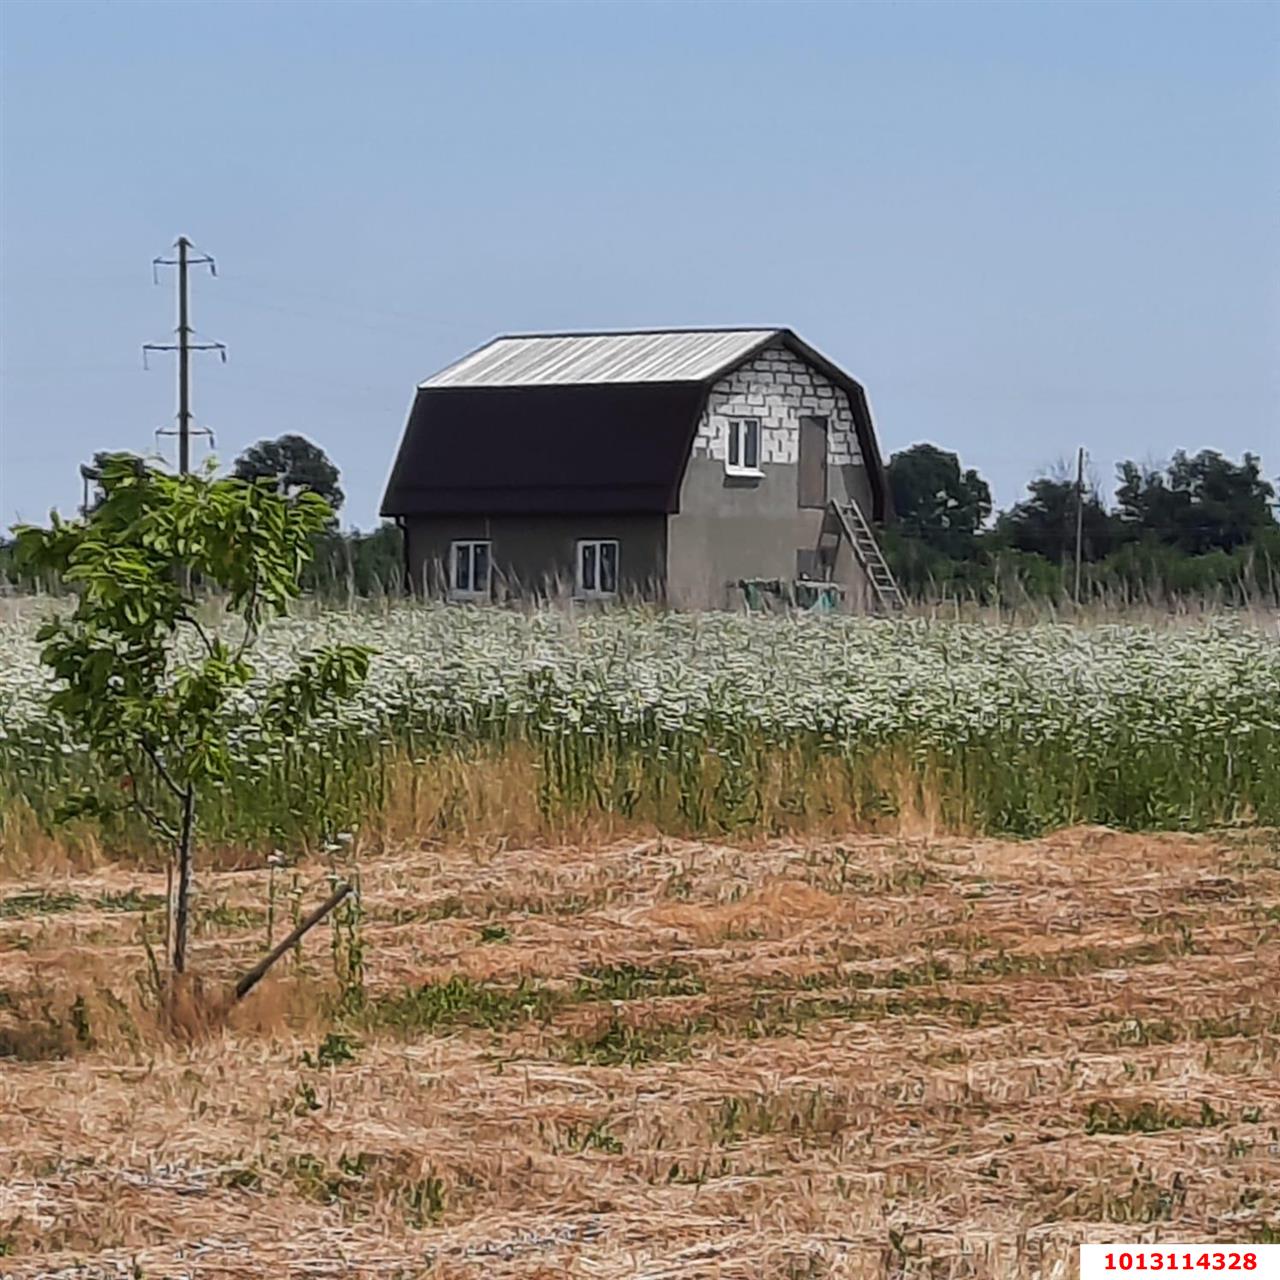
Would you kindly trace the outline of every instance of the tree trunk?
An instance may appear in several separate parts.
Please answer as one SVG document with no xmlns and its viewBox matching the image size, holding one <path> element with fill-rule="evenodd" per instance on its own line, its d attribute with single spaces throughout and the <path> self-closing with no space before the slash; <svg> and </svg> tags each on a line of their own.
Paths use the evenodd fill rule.
<svg viewBox="0 0 1280 1280">
<path fill-rule="evenodd" d="M 189 783 L 183 795 L 182 821 L 178 851 L 178 868 L 177 897 L 174 922 L 173 953 L 172 967 L 175 974 L 183 974 L 186 966 L 187 938 L 189 921 L 189 905 L 192 863 L 192 847 L 195 821 L 194 804 L 194 789 Z"/>
</svg>

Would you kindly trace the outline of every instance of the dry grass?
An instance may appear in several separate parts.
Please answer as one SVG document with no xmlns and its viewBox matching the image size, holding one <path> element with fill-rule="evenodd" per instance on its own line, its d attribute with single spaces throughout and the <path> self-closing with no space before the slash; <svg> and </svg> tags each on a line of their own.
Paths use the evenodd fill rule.
<svg viewBox="0 0 1280 1280">
<path fill-rule="evenodd" d="M 495 748 L 477 747 L 433 758 L 429 769 L 404 752 L 388 751 L 381 767 L 385 788 L 380 803 L 365 816 L 364 849 L 380 856 L 408 845 L 549 843 L 595 847 L 620 840 L 693 833 L 675 791 L 643 815 L 605 810 L 591 803 L 548 809 L 542 794 L 547 784 L 545 766 L 538 751 L 523 742 Z M 839 757 L 810 758 L 801 750 L 779 747 L 770 753 L 751 812 L 741 823 L 742 839 L 762 836 L 829 838 L 848 831 L 910 837 L 976 833 L 977 825 L 965 806 L 949 799 L 932 763 L 915 759 L 905 748 L 887 748 L 859 759 L 855 768 Z M 166 854 L 144 826 L 106 838 L 91 822 L 44 823 L 22 799 L 0 805 L 0 878 L 90 872 L 114 862 L 160 867 Z M 204 848 L 203 863 L 223 871 L 261 864 L 264 854 L 241 841 Z M 699 770 L 713 785 L 724 768 L 723 760 L 709 753 Z M 263 838 L 264 851 L 276 842 Z"/>
<path fill-rule="evenodd" d="M 1140 837 L 1082 828 L 1031 843 L 892 837 L 738 847 L 656 840 L 591 848 L 478 847 L 363 857 L 365 1004 L 336 1012 L 330 931 L 227 1020 L 210 1017 L 218 993 L 264 946 L 267 876 L 258 870 L 209 874 L 202 880 L 191 1015 L 165 1030 L 148 1000 L 140 925 L 164 879 L 112 866 L 79 876 L 0 886 L 0 1276 L 22 1277 L 838 1277 L 1067 1276 L 1080 1239 L 1275 1239 L 1280 1214 L 1280 839 L 1265 831 L 1222 838 Z M 325 867 L 301 868 L 308 901 L 321 895 Z"/>
</svg>

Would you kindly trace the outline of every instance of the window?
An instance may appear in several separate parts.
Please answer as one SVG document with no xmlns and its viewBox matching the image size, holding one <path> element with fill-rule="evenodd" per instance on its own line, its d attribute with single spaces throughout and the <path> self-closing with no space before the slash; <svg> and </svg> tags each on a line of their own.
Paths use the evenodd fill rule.
<svg viewBox="0 0 1280 1280">
<path fill-rule="evenodd" d="M 490 595 L 491 563 L 491 543 L 487 541 L 458 541 L 451 544 L 450 594 L 456 598 L 486 598 Z"/>
<path fill-rule="evenodd" d="M 758 476 L 762 474 L 760 469 L 761 447 L 761 431 L 759 419 L 751 418 L 729 420 L 726 460 L 726 471 L 731 474 Z"/>
<path fill-rule="evenodd" d="M 585 540 L 578 543 L 576 580 L 577 594 L 582 597 L 595 598 L 615 596 L 618 588 L 619 544 L 617 540 Z"/>
</svg>

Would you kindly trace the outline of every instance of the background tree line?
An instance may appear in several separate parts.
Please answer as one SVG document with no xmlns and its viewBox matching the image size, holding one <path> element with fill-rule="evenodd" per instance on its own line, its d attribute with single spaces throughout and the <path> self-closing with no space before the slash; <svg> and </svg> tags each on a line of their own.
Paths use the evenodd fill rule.
<svg viewBox="0 0 1280 1280">
<path fill-rule="evenodd" d="M 1092 480 L 1079 492 L 1083 558 L 1082 597 L 1136 602 L 1209 594 L 1233 602 L 1255 599 L 1280 600 L 1280 533 L 1273 485 L 1261 474 L 1259 457 L 1246 453 L 1239 464 L 1210 449 L 1190 455 L 1180 449 L 1163 469 L 1126 461 L 1119 466 L 1113 504 L 1108 505 Z M 906 594 L 920 600 L 956 599 L 986 602 L 1020 596 L 1053 600 L 1073 593 L 1078 491 L 1075 477 L 1064 473 L 1031 479 L 1025 499 L 994 515 L 990 486 L 974 469 L 963 469 L 956 454 L 922 442 L 892 455 L 887 466 L 897 520 L 884 534 L 885 552 Z M 314 556 L 304 573 L 303 589 L 330 597 L 396 594 L 404 587 L 402 532 L 386 521 L 372 532 L 340 531 L 336 515 L 344 501 L 339 471 L 321 448 L 301 436 L 292 434 L 254 444 L 236 459 L 231 474 L 244 479 L 271 479 L 282 492 L 309 490 L 326 499 L 336 516 L 314 540 Z M 57 587 L 23 580 L 13 563 L 11 543 L 0 540 L 0 581 L 14 588 Z M 91 480 L 110 453 L 104 450 L 85 471 Z"/>
<path fill-rule="evenodd" d="M 1079 487 L 1074 475 L 1039 476 L 1028 483 L 1026 498 L 992 517 L 991 488 L 974 469 L 962 470 L 958 456 L 926 443 L 892 454 L 888 469 L 897 520 L 885 535 L 886 553 L 906 592 L 918 598 L 990 599 L 1016 592 L 1053 599 L 1073 593 L 1077 522 L 1081 531 L 1082 597 L 1141 601 L 1177 596 L 1215 594 L 1234 601 L 1280 598 L 1280 529 L 1275 510 L 1275 489 L 1261 473 L 1259 457 L 1246 453 L 1239 464 L 1210 449 L 1190 455 L 1179 449 L 1164 468 L 1145 467 L 1128 460 L 1119 465 L 1113 505 L 1107 505 L 1093 480 Z"/>
<path fill-rule="evenodd" d="M 403 586 L 403 544 L 399 528 L 385 521 L 372 531 L 341 530 L 336 519 L 345 499 L 338 469 L 319 446 L 297 434 L 285 434 L 276 439 L 260 441 L 246 449 L 234 462 L 231 475 L 243 479 L 265 479 L 273 481 L 280 492 L 311 491 L 326 499 L 335 517 L 312 537 L 313 555 L 302 571 L 303 590 L 330 597 L 365 596 L 399 592 Z M 12 589 L 57 591 L 61 585 L 51 581 L 37 581 L 16 566 L 13 542 L 0 535 L 0 588 L 6 584 Z M 92 513 L 104 498 L 95 481 L 107 459 L 131 453 L 106 450 L 96 453 L 91 463 L 81 469 L 86 481 L 86 510 Z"/>
</svg>

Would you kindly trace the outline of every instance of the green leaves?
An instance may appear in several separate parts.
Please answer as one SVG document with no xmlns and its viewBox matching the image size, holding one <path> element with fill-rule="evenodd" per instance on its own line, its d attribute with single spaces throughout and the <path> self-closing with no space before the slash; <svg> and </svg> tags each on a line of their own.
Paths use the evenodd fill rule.
<svg viewBox="0 0 1280 1280">
<path fill-rule="evenodd" d="M 338 645 L 306 655 L 302 658 L 296 671 L 275 685 L 268 699 L 267 718 L 275 724 L 295 725 L 312 718 L 330 705 L 351 697 L 358 691 L 366 678 L 373 649 L 358 645 Z"/>
</svg>

